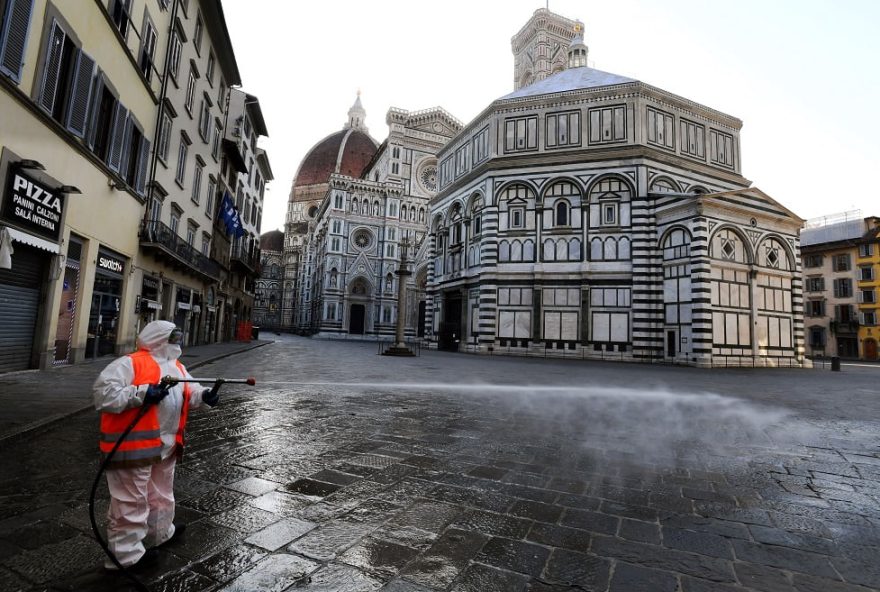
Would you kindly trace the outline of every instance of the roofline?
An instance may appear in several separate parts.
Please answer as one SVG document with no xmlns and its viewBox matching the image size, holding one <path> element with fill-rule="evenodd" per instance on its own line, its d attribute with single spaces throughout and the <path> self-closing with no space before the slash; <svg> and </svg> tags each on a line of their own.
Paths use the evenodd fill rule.
<svg viewBox="0 0 880 592">
<path fill-rule="evenodd" d="M 259 100 L 256 96 L 246 93 L 245 94 L 245 107 L 252 115 L 252 121 L 258 134 L 265 137 L 269 137 Z"/>
<path fill-rule="evenodd" d="M 265 180 L 268 181 L 274 180 L 274 175 L 272 171 L 266 150 L 258 147 L 256 156 L 258 164 L 260 164 L 263 174 Z"/>
<path fill-rule="evenodd" d="M 648 91 L 659 93 L 680 101 L 687 105 L 702 109 L 709 113 L 728 119 L 730 124 L 738 129 L 742 127 L 742 120 L 733 116 L 706 106 L 637 80 L 632 82 L 588 88 L 574 89 L 566 91 L 505 99 L 500 98 L 493 101 L 469 122 L 439 150 L 437 156 L 440 161 L 440 154 L 454 146 L 460 137 L 469 133 L 488 116 L 503 106 L 532 101 L 548 95 L 557 95 L 561 98 L 575 95 L 579 93 L 591 93 L 616 89 L 631 87 L 637 92 Z"/>
<path fill-rule="evenodd" d="M 217 39 L 212 35 L 211 39 L 214 48 L 217 53 L 217 58 L 224 72 L 225 82 L 229 85 L 241 86 L 241 78 L 222 6 L 221 0 L 200 0 L 200 4 L 206 25 L 210 30 L 218 32 Z"/>
</svg>

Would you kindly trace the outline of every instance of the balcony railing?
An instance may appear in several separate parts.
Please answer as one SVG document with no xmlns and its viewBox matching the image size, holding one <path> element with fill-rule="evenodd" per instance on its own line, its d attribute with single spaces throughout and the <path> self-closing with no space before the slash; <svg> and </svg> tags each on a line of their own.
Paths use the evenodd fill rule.
<svg viewBox="0 0 880 592">
<path fill-rule="evenodd" d="M 250 271 L 256 273 L 259 269 L 260 250 L 254 248 L 248 249 L 247 245 L 242 242 L 236 242 L 232 244 L 231 255 L 231 261 L 240 263 Z"/>
<path fill-rule="evenodd" d="M 165 255 L 171 262 L 179 265 L 194 274 L 200 275 L 212 280 L 220 279 L 221 267 L 217 262 L 204 255 L 176 234 L 170 227 L 159 221 L 146 221 L 141 224 L 140 237 L 140 245 L 146 248 L 153 249 L 158 253 Z"/>
</svg>

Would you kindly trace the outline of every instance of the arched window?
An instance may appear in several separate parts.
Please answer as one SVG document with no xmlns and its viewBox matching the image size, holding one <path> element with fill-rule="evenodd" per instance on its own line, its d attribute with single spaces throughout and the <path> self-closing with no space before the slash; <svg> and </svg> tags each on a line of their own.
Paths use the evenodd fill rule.
<svg viewBox="0 0 880 592">
<path fill-rule="evenodd" d="M 762 242 L 757 251 L 758 260 L 758 264 L 765 267 L 789 271 L 793 269 L 786 248 L 777 240 L 773 238 L 768 238 Z"/>
<path fill-rule="evenodd" d="M 555 261 L 556 249 L 554 240 L 548 238 L 544 241 L 543 246 L 543 257 L 544 261 L 550 262 Z"/>
<path fill-rule="evenodd" d="M 462 223 L 461 203 L 455 203 L 452 209 L 450 219 L 452 234 L 452 240 L 451 244 L 456 245 L 462 242 L 462 229 L 463 221 Z"/>
<path fill-rule="evenodd" d="M 690 254 L 690 245 L 691 239 L 690 234 L 683 229 L 677 228 L 668 233 L 663 242 L 663 257 L 664 261 L 689 258 Z"/>
<path fill-rule="evenodd" d="M 601 180 L 593 185 L 589 193 L 591 226 L 615 226 L 628 224 L 628 208 L 632 193 L 628 184 L 621 179 L 614 177 L 609 177 Z"/>
<path fill-rule="evenodd" d="M 603 260 L 603 244 L 602 239 L 598 238 L 593 238 L 590 243 L 590 259 L 594 261 L 599 261 Z"/>
<path fill-rule="evenodd" d="M 629 260 L 631 257 L 630 240 L 626 237 L 621 237 L 618 242 L 618 259 L 623 260 Z"/>
<path fill-rule="evenodd" d="M 481 218 L 482 216 L 481 211 L 483 207 L 483 198 L 479 195 L 472 200 L 470 212 L 472 223 L 471 222 L 472 236 L 480 235 L 481 231 Z"/>
<path fill-rule="evenodd" d="M 499 261 L 505 262 L 510 260 L 510 245 L 508 241 L 502 240 L 499 244 Z"/>
<path fill-rule="evenodd" d="M 655 193 L 671 193 L 680 191 L 678 187 L 671 181 L 664 178 L 660 178 L 655 180 L 651 183 L 649 191 Z"/>
<path fill-rule="evenodd" d="M 510 257 L 511 261 L 523 261 L 523 252 L 522 243 L 518 240 L 514 240 L 511 244 L 511 252 Z"/>
<path fill-rule="evenodd" d="M 617 242 L 613 237 L 609 237 L 605 239 L 603 247 L 603 258 L 606 260 L 613 260 L 617 259 Z"/>
<path fill-rule="evenodd" d="M 555 209 L 556 211 L 556 215 L 555 226 L 565 226 L 569 225 L 569 207 L 567 202 L 563 201 L 560 201 L 556 203 Z"/>
<path fill-rule="evenodd" d="M 749 260 L 747 248 L 741 237 L 734 231 L 730 229 L 722 229 L 714 235 L 710 244 L 710 257 L 717 259 L 740 263 L 748 263 Z"/>
</svg>

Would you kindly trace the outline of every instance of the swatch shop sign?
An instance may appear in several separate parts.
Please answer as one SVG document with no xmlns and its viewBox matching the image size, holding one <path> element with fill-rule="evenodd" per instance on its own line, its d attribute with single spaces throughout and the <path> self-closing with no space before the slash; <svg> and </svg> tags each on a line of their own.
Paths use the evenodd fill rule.
<svg viewBox="0 0 880 592">
<path fill-rule="evenodd" d="M 125 262 L 104 252 L 99 252 L 97 263 L 97 267 L 101 270 L 116 275 L 122 275 L 125 267 Z"/>
<path fill-rule="evenodd" d="M 31 177 L 15 167 L 11 167 L 8 177 L 5 195 L 3 199 L 2 220 L 19 229 L 58 242 L 61 234 L 64 202 L 64 196 L 48 186 Z"/>
</svg>

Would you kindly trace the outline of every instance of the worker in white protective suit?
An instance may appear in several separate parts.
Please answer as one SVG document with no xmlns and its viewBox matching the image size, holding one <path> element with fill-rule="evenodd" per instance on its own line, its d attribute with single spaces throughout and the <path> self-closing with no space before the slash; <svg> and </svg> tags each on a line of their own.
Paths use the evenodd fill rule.
<svg viewBox="0 0 880 592">
<path fill-rule="evenodd" d="M 93 385 L 94 407 L 101 412 L 101 449 L 104 456 L 109 453 L 120 436 L 141 411 L 145 412 L 114 455 L 106 473 L 110 497 L 107 532 L 108 546 L 123 567 L 154 565 L 159 556 L 155 547 L 147 550 L 145 544 L 154 547 L 168 543 L 182 534 L 186 525 L 174 522 L 175 505 L 173 483 L 176 460 L 182 453 L 188 410 L 206 404 L 212 407 L 219 402 L 220 380 L 211 389 L 192 383 L 178 383 L 172 386 L 161 382 L 161 377 L 192 378 L 179 361 L 181 331 L 168 321 L 152 321 L 138 335 L 138 351 L 115 360 L 106 367 Z M 108 558 L 104 566 L 111 570 L 117 568 Z"/>
</svg>

